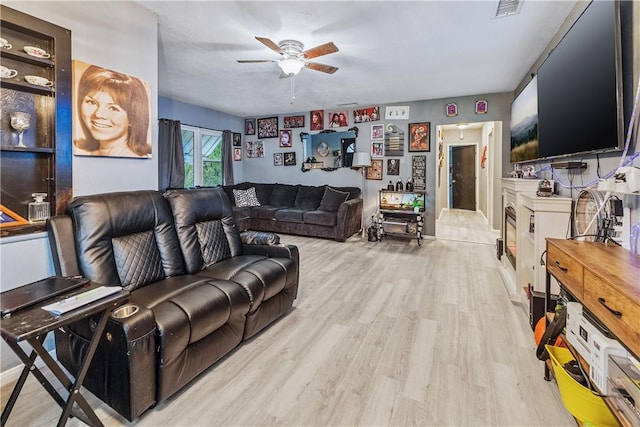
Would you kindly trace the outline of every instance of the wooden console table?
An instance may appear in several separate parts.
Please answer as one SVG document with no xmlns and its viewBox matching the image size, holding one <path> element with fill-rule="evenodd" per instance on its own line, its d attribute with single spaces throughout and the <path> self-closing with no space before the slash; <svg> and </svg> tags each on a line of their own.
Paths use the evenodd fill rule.
<svg viewBox="0 0 640 427">
<path fill-rule="evenodd" d="M 2 413 L 1 425 L 5 426 L 15 403 L 29 374 L 33 374 L 39 382 L 63 410 L 57 425 L 62 427 L 73 414 L 85 423 L 92 426 L 101 426 L 103 425 L 80 392 L 81 387 L 98 344 L 112 310 L 129 299 L 129 291 L 122 290 L 94 301 L 88 302 L 79 308 L 57 316 L 40 307 L 79 294 L 77 289 L 12 313 L 10 317 L 5 317 L 0 320 L 0 330 L 2 338 L 20 359 L 25 366 Z M 88 351 L 84 358 L 76 378 L 72 381 L 44 347 L 43 343 L 48 333 L 58 328 L 91 316 L 99 316 Z M 69 393 L 66 401 L 51 383 L 34 364 L 39 355 L 46 365 Z M 29 356 L 19 344 L 22 340 L 28 342 L 32 349 Z M 90 291 L 100 286 L 91 282 L 83 288 L 83 292 Z M 74 410 L 74 403 L 78 404 L 82 412 Z"/>
<path fill-rule="evenodd" d="M 615 244 L 599 243 L 547 238 L 545 312 L 553 311 L 551 304 L 551 276 L 555 277 L 561 287 L 583 306 L 588 312 L 613 334 L 622 345 L 636 357 L 640 356 L 640 254 L 636 254 Z"/>
</svg>

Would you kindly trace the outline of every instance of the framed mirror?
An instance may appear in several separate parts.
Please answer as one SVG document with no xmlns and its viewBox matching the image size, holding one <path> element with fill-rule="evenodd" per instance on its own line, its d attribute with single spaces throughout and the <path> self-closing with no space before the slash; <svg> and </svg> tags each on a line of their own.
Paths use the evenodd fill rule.
<svg viewBox="0 0 640 427">
<path fill-rule="evenodd" d="M 300 134 L 301 140 L 303 144 L 303 170 L 315 169 L 332 170 L 343 167 L 351 167 L 353 159 L 353 155 L 356 151 L 356 140 L 358 133 L 357 126 L 344 131 L 338 132 L 331 130 L 326 130 L 313 135 L 305 133 Z"/>
</svg>

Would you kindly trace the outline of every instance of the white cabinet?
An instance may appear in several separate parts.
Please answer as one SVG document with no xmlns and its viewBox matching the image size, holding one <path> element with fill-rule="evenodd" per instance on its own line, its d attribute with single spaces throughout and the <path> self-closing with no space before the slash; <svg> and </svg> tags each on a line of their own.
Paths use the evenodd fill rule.
<svg viewBox="0 0 640 427">
<path fill-rule="evenodd" d="M 545 268 L 541 263 L 543 253 L 546 249 L 546 238 L 560 238 L 565 239 L 571 236 L 571 225 L 570 221 L 571 205 L 571 198 L 561 197 L 539 197 L 534 194 L 521 194 L 517 210 L 517 245 L 516 274 L 517 288 L 522 289 L 524 298 L 528 298 L 529 290 L 541 292 L 545 292 Z M 551 288 L 552 294 L 558 294 L 560 289 L 555 280 Z"/>
</svg>

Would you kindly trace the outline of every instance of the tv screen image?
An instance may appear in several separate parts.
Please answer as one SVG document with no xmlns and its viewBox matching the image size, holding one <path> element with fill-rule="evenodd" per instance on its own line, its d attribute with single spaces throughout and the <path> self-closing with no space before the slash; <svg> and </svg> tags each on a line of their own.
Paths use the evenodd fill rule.
<svg viewBox="0 0 640 427">
<path fill-rule="evenodd" d="M 510 159 L 512 163 L 533 160 L 539 158 L 538 118 L 537 77 L 534 77 L 516 98 L 511 105 L 511 121 L 510 134 L 511 138 L 510 153 Z"/>
</svg>

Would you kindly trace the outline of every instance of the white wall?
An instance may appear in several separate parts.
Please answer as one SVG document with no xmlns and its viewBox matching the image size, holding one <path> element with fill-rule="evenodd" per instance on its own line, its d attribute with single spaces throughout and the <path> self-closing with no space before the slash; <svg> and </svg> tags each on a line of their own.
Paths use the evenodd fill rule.
<svg viewBox="0 0 640 427">
<path fill-rule="evenodd" d="M 71 30 L 72 34 L 72 58 L 135 76 L 149 83 L 151 88 L 151 125 L 154 157 L 150 159 L 132 159 L 73 157 L 73 195 L 137 189 L 157 189 L 157 183 L 157 111 L 158 85 L 157 62 L 157 20 L 155 14 L 132 2 L 123 2 L 3 1 L 4 5 Z M 54 274 L 46 233 L 38 233 L 26 237 L 6 238 L 0 239 L 0 289 L 4 291 Z M 15 364 L 17 359 L 11 357 L 12 353 L 3 342 L 0 363 L 0 372 Z M 57 140 L 57 145 L 66 142 Z"/>
</svg>

